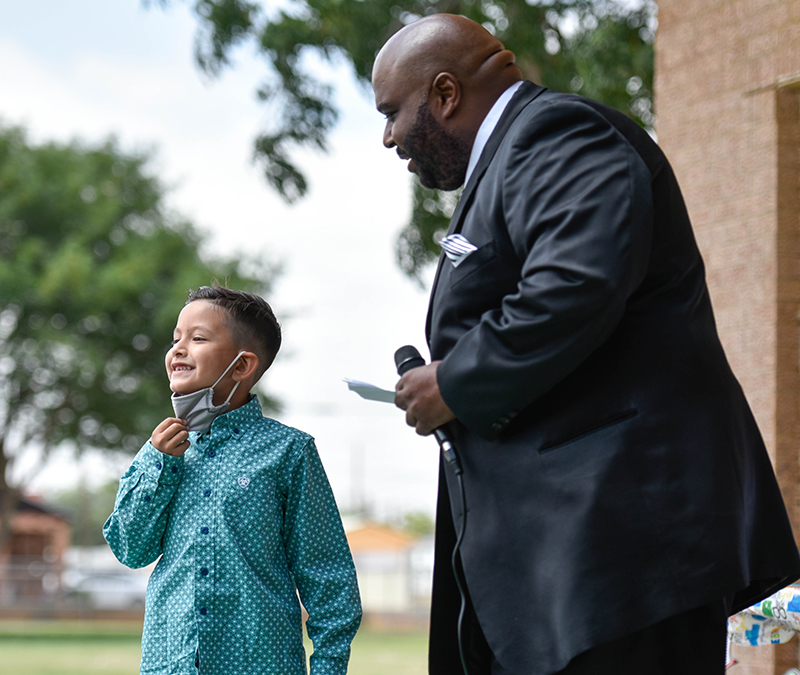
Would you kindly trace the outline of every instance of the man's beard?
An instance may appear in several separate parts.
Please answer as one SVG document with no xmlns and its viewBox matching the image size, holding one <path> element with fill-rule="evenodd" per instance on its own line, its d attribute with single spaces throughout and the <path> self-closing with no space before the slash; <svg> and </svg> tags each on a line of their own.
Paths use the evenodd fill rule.
<svg viewBox="0 0 800 675">
<path fill-rule="evenodd" d="M 443 129 L 433 116 L 428 107 L 427 99 L 420 102 L 414 124 L 408 133 L 402 149 L 414 162 L 417 174 L 421 184 L 427 188 L 445 190 L 455 190 L 463 184 L 469 160 L 471 148 L 454 135 Z"/>
</svg>

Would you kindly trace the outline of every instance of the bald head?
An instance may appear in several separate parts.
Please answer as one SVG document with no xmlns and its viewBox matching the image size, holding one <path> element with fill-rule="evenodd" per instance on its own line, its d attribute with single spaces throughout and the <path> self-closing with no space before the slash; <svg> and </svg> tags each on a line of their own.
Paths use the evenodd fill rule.
<svg viewBox="0 0 800 675">
<path fill-rule="evenodd" d="M 373 69 L 373 85 L 388 84 L 416 89 L 429 87 L 440 73 L 447 73 L 453 76 L 464 90 L 465 99 L 462 103 L 479 115 L 481 120 L 491 106 L 506 88 L 522 78 L 513 53 L 505 49 L 502 43 L 479 24 L 462 16 L 447 14 L 434 14 L 406 26 L 390 38 L 378 54 Z"/>
<path fill-rule="evenodd" d="M 463 184 L 472 147 L 479 128 L 492 106 L 507 88 L 522 78 L 513 53 L 505 49 L 503 44 L 477 23 L 460 16 L 437 13 L 407 26 L 390 38 L 378 54 L 372 72 L 372 80 L 377 109 L 386 116 L 383 143 L 388 148 L 395 148 L 399 157 L 408 161 L 408 170 L 416 173 L 424 186 L 452 191 Z"/>
</svg>

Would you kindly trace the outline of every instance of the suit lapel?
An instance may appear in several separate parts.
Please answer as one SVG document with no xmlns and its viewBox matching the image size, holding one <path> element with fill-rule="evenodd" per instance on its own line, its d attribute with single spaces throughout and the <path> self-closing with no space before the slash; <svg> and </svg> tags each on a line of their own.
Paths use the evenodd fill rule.
<svg viewBox="0 0 800 675">
<path fill-rule="evenodd" d="M 447 235 L 458 232 L 462 229 L 464 215 L 472 198 L 477 185 L 484 174 L 512 123 L 523 109 L 543 92 L 545 88 L 528 81 L 524 81 L 520 88 L 514 95 L 504 111 L 484 148 L 469 180 L 463 191 L 452 217 Z M 430 338 L 433 304 L 435 292 L 446 256 L 441 254 L 431 290 L 426 325 L 426 337 L 430 345 Z"/>
<path fill-rule="evenodd" d="M 476 187 L 494 156 L 502 141 L 515 119 L 524 108 L 546 89 L 526 80 L 512 98 L 499 120 L 484 148 L 469 181 L 465 187 L 452 217 L 448 234 L 459 232 L 463 223 L 463 215 Z"/>
</svg>

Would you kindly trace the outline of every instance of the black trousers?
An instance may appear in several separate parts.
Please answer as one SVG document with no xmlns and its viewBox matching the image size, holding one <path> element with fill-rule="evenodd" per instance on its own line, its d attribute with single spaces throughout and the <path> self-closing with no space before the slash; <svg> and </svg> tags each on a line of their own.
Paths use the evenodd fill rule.
<svg viewBox="0 0 800 675">
<path fill-rule="evenodd" d="M 712 603 L 669 618 L 654 625 L 597 646 L 575 657 L 566 668 L 553 675 L 684 675 L 723 675 L 725 666 L 727 621 L 729 604 L 724 598 Z M 465 658 L 470 675 L 508 675 L 508 671 L 495 660 L 486 642 L 474 613 L 470 612 L 465 618 L 463 630 L 465 649 Z"/>
</svg>

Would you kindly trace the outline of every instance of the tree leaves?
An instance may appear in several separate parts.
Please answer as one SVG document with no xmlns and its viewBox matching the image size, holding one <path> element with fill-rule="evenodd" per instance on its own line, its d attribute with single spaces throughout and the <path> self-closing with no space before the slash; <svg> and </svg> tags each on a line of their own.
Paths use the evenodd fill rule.
<svg viewBox="0 0 800 675">
<path fill-rule="evenodd" d="M 322 59 L 344 59 L 360 82 L 368 84 L 375 55 L 387 39 L 399 29 L 421 17 L 440 12 L 460 14 L 479 22 L 514 52 L 526 78 L 558 91 L 571 91 L 594 98 L 627 113 L 649 129 L 653 124 L 653 43 L 656 26 L 656 0 L 639 0 L 638 4 L 617 0 L 290 0 L 275 11 L 239 0 L 196 0 L 194 8 L 198 17 L 197 58 L 201 69 L 215 76 L 230 63 L 229 54 L 236 46 L 251 40 L 265 63 L 267 75 L 257 94 L 276 111 L 269 127 L 255 140 L 254 156 L 263 169 L 266 181 L 288 202 L 294 202 L 307 195 L 308 181 L 291 157 L 297 149 L 308 146 L 326 151 L 327 138 L 339 118 L 330 86 L 316 78 L 310 53 Z M 398 239 L 398 262 L 409 275 L 418 278 L 425 266 L 440 255 L 434 234 L 446 226 L 448 199 L 431 194 L 415 182 L 413 216 Z"/>
</svg>

